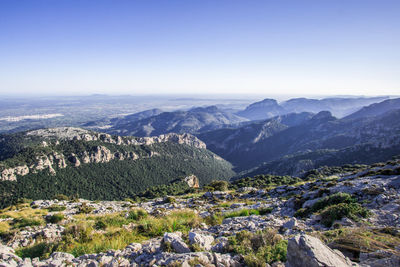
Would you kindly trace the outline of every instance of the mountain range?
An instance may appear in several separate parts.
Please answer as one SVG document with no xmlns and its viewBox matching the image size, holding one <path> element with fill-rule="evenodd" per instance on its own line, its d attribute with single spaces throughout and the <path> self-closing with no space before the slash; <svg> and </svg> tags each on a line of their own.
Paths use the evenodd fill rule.
<svg viewBox="0 0 400 267">
<path fill-rule="evenodd" d="M 365 106 L 388 99 L 388 97 L 372 97 L 366 98 L 363 97 L 359 98 L 328 98 L 320 99 L 298 98 L 293 98 L 278 104 L 277 100 L 271 99 L 267 99 L 251 104 L 245 110 L 237 112 L 237 114 L 250 120 L 259 120 L 271 118 L 280 115 L 291 113 L 309 112 L 313 113 L 317 113 L 321 111 L 330 111 L 335 116 L 340 118 L 348 115 L 356 111 Z"/>
<path fill-rule="evenodd" d="M 299 170 L 317 167 L 322 164 L 329 165 L 363 162 L 368 163 L 378 160 L 385 160 L 400 153 L 400 142 L 398 138 L 400 134 L 400 106 L 394 103 L 400 103 L 400 99 L 391 99 L 366 107 L 357 113 L 338 120 L 328 111 L 323 111 L 316 114 L 308 113 L 290 114 L 275 117 L 265 121 L 252 123 L 236 128 L 222 129 L 202 133 L 197 136 L 206 143 L 209 149 L 232 163 L 238 172 L 254 168 L 261 163 L 274 162 L 269 168 L 264 167 L 255 173 L 297 174 Z M 277 160 L 287 169 L 278 168 Z M 330 159 L 322 160 L 325 156 Z M 339 153 L 341 160 L 337 159 Z M 286 164 L 290 158 L 290 164 Z"/>
<path fill-rule="evenodd" d="M 208 107 L 199 107 L 184 111 L 164 112 L 159 114 L 138 120 L 136 114 L 127 116 L 119 120 L 108 129 L 106 131 L 109 133 L 114 134 L 138 136 L 150 136 L 169 133 L 195 133 L 222 128 L 228 125 L 241 123 L 248 120 L 224 111 L 214 106 L 210 106 Z"/>
<path fill-rule="evenodd" d="M 276 100 L 267 99 L 250 105 L 241 112 L 234 114 L 215 106 L 197 107 L 184 111 L 164 112 L 158 108 L 121 117 L 94 121 L 86 125 L 87 129 L 69 127 L 47 128 L 0 135 L 0 194 L 3 204 L 15 203 L 20 197 L 36 199 L 52 197 L 56 194 L 78 195 L 88 199 L 120 199 L 150 194 L 149 187 L 162 186 L 155 191 L 166 192 L 164 187 L 172 182 L 191 175 L 198 176 L 200 186 L 217 179 L 225 180 L 235 177 L 270 173 L 274 174 L 299 176 L 311 169 L 326 165 L 360 164 L 387 160 L 400 154 L 400 99 L 389 99 L 360 108 L 355 112 L 341 118 L 335 117 L 330 110 L 320 111 L 314 100 L 290 100 L 280 104 Z M 344 99 L 342 110 L 350 110 L 348 103 L 362 103 L 380 100 L 380 98 Z M 314 102 L 306 109 L 319 112 L 304 111 L 286 113 L 297 103 L 298 111 L 302 109 L 300 103 Z M 317 102 L 328 104 L 339 106 L 339 98 Z M 266 113 L 273 118 L 261 119 L 261 110 L 270 110 Z M 91 129 L 102 128 L 106 133 Z M 251 120 L 245 116 L 257 119 Z"/>
</svg>

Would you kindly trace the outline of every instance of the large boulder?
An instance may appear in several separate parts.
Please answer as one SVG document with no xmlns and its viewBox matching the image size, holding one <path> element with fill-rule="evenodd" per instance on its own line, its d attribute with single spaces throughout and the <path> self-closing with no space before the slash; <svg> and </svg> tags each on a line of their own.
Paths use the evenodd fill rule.
<svg viewBox="0 0 400 267">
<path fill-rule="evenodd" d="M 345 267 L 356 266 L 358 265 L 352 262 L 341 253 L 338 251 L 334 251 L 324 244 L 317 238 L 307 235 L 298 235 L 288 240 L 287 259 L 286 267 L 326 267 L 330 266 L 335 267 Z"/>
</svg>

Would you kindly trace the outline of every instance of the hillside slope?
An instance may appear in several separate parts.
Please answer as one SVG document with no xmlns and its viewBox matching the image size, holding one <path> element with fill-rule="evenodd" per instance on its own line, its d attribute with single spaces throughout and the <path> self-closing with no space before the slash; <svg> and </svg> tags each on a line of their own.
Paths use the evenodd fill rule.
<svg viewBox="0 0 400 267">
<path fill-rule="evenodd" d="M 395 98 L 397 99 L 389 99 L 379 103 L 375 103 L 364 107 L 358 111 L 346 117 L 346 119 L 353 119 L 369 117 L 378 116 L 390 111 L 392 111 L 400 108 L 400 98 Z"/>
<path fill-rule="evenodd" d="M 214 179 L 228 179 L 234 174 L 229 163 L 206 149 L 205 144 L 193 136 L 186 134 L 182 135 L 174 134 L 142 138 L 113 136 L 106 134 L 92 132 L 77 128 L 55 128 L 26 132 L 15 135 L 2 135 L 0 144 L 1 150 L 4 154 L 0 166 L 0 194 L 2 198 L 2 205 L 14 202 L 20 197 L 35 199 L 52 197 L 56 194 L 77 195 L 90 199 L 121 199 L 132 196 L 152 186 L 166 184 L 177 178 L 193 174 L 199 178 L 200 184 L 205 184 Z M 12 145 L 7 140 L 13 140 Z"/>
</svg>

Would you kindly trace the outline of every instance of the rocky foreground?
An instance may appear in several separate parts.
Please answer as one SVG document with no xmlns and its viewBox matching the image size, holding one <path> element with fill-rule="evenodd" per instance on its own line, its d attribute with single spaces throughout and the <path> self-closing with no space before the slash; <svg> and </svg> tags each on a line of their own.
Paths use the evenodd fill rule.
<svg viewBox="0 0 400 267">
<path fill-rule="evenodd" d="M 378 164 L 349 173 L 340 173 L 293 184 L 266 188 L 246 187 L 225 191 L 217 190 L 136 203 L 129 201 L 89 201 L 81 199 L 69 200 L 40 200 L 4 209 L 0 215 L 2 244 L 0 248 L 0 266 L 285 266 L 290 267 L 311 266 L 400 266 L 400 161 L 393 161 L 383 164 Z M 124 233 L 124 242 L 117 244 L 111 242 Z M 24 221 L 21 214 L 30 214 L 31 224 Z M 119 248 L 111 250 L 101 246 L 101 242 L 110 242 L 109 247 Z M 37 218 L 40 223 L 32 223 L 32 218 Z"/>
</svg>

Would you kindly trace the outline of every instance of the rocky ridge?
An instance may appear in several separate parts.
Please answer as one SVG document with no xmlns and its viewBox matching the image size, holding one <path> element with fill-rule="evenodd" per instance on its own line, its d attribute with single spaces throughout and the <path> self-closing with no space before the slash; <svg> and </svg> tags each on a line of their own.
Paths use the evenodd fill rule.
<svg viewBox="0 0 400 267">
<path fill-rule="evenodd" d="M 58 145 L 61 140 L 82 140 L 86 142 L 90 142 L 95 141 L 106 144 L 115 144 L 119 146 L 120 150 L 114 153 L 104 145 L 98 145 L 90 151 L 82 151 L 79 155 L 74 153 L 68 154 L 64 154 L 60 152 L 53 151 L 47 154 L 41 153 L 35 155 L 34 163 L 12 167 L 2 167 L 0 174 L 0 181 L 16 181 L 18 176 L 24 176 L 30 173 L 36 173 L 47 169 L 51 175 L 55 175 L 57 168 L 62 169 L 68 166 L 78 167 L 82 164 L 95 163 L 105 163 L 115 159 L 122 160 L 136 160 L 140 158 L 139 154 L 129 151 L 125 151 L 126 146 L 149 146 L 153 144 L 169 142 L 179 144 L 183 144 L 202 149 L 206 149 L 206 145 L 194 136 L 187 134 L 176 134 L 172 133 L 153 137 L 130 137 L 112 136 L 108 134 L 93 132 L 79 128 L 67 127 L 43 129 L 26 132 L 26 136 L 35 136 L 43 138 L 42 146 L 46 148 L 50 144 Z M 157 152 L 150 151 L 146 157 L 158 156 Z"/>
</svg>

